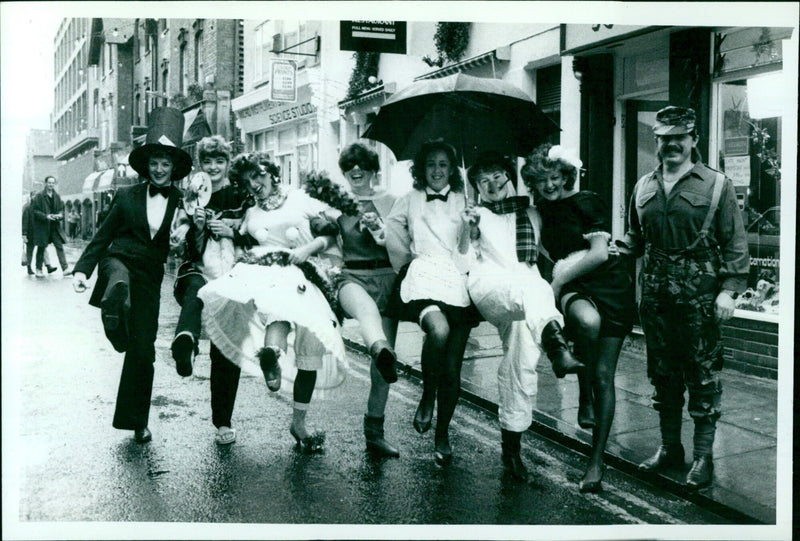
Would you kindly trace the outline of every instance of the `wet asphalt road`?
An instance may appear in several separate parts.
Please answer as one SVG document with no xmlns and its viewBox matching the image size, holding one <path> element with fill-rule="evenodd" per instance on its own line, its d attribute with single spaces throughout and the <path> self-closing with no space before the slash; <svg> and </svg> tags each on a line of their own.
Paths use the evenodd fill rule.
<svg viewBox="0 0 800 541">
<path fill-rule="evenodd" d="M 122 356 L 114 351 L 103 336 L 98 310 L 87 305 L 89 293 L 74 294 L 69 280 L 27 278 L 21 268 L 19 276 L 10 276 L 3 294 L 11 293 L 16 315 L 4 332 L 4 383 L 19 387 L 18 401 L 10 409 L 4 406 L 4 459 L 12 460 L 17 467 L 4 469 L 4 489 L 19 489 L 19 521 L 106 521 L 331 524 L 514 524 L 527 525 L 720 524 L 726 521 L 685 501 L 609 468 L 600 495 L 579 495 L 577 488 L 585 457 L 530 433 L 523 436 L 523 457 L 534 475 L 533 482 L 524 485 L 504 475 L 500 461 L 499 427 L 495 416 L 464 402 L 459 404 L 450 434 L 455 456 L 450 468 L 438 470 L 433 461 L 433 431 L 419 436 L 410 425 L 421 387 L 416 380 L 403 377 L 392 388 L 386 415 L 386 436 L 401 449 L 400 459 L 375 459 L 365 451 L 361 424 L 368 390 L 367 357 L 353 352 L 350 371 L 343 386 L 314 395 L 308 424 L 327 433 L 326 453 L 310 457 L 295 453 L 288 429 L 291 412 L 291 385 L 285 384 L 277 394 L 270 394 L 257 370 L 242 376 L 233 423 L 239 434 L 236 443 L 227 447 L 216 446 L 210 417 L 208 342 L 203 340 L 194 375 L 184 379 L 175 374 L 168 350 L 178 313 L 168 275 L 164 283 L 150 424 L 154 441 L 143 446 L 132 441 L 130 432 L 113 430 L 111 421 Z"/>
</svg>

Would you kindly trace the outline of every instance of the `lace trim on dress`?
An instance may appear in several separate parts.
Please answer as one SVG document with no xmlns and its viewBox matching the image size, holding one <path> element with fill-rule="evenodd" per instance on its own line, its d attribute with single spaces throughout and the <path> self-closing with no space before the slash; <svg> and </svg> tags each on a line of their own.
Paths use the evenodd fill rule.
<svg viewBox="0 0 800 541">
<path fill-rule="evenodd" d="M 611 241 L 611 234 L 605 231 L 594 231 L 586 233 L 582 236 L 587 241 L 594 237 L 598 237 L 599 236 L 604 237 L 607 241 Z"/>
</svg>

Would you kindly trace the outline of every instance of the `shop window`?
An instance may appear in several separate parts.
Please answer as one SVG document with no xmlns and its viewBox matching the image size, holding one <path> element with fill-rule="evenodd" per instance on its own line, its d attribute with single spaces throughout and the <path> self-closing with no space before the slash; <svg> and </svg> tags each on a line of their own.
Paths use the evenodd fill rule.
<svg viewBox="0 0 800 541">
<path fill-rule="evenodd" d="M 780 212 L 782 143 L 782 113 L 780 108 L 785 105 L 775 98 L 775 89 L 785 85 L 781 71 L 717 82 L 715 86 L 718 115 L 716 121 L 718 166 L 733 181 L 747 234 L 751 266 L 747 292 L 737 300 L 737 308 L 772 315 L 778 315 Z"/>
<path fill-rule="evenodd" d="M 536 86 L 537 104 L 544 114 L 558 125 L 561 123 L 560 114 L 561 110 L 560 106 L 561 96 L 561 64 L 538 69 L 536 72 Z M 548 137 L 547 141 L 553 144 L 558 144 L 560 141 L 560 132 L 558 131 Z"/>
</svg>

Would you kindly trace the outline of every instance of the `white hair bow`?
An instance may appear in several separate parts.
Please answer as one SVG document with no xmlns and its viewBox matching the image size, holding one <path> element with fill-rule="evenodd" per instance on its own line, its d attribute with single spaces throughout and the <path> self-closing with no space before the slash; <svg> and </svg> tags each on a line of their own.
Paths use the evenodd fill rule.
<svg viewBox="0 0 800 541">
<path fill-rule="evenodd" d="M 560 145 L 553 145 L 548 152 L 548 159 L 551 161 L 560 161 L 573 167 L 579 171 L 582 167 L 582 161 L 570 150 Z"/>
</svg>

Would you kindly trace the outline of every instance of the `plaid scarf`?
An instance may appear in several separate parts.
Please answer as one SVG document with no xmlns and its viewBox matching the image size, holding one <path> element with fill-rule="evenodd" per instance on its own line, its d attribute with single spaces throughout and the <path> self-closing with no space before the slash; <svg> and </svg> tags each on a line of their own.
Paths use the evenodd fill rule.
<svg viewBox="0 0 800 541">
<path fill-rule="evenodd" d="M 482 205 L 495 214 L 508 214 L 514 212 L 516 213 L 516 246 L 518 261 L 533 264 L 537 261 L 537 244 L 533 225 L 530 220 L 527 213 L 527 209 L 530 205 L 530 199 L 526 196 L 516 196 L 507 198 L 503 200 L 495 202 L 484 202 Z"/>
</svg>

